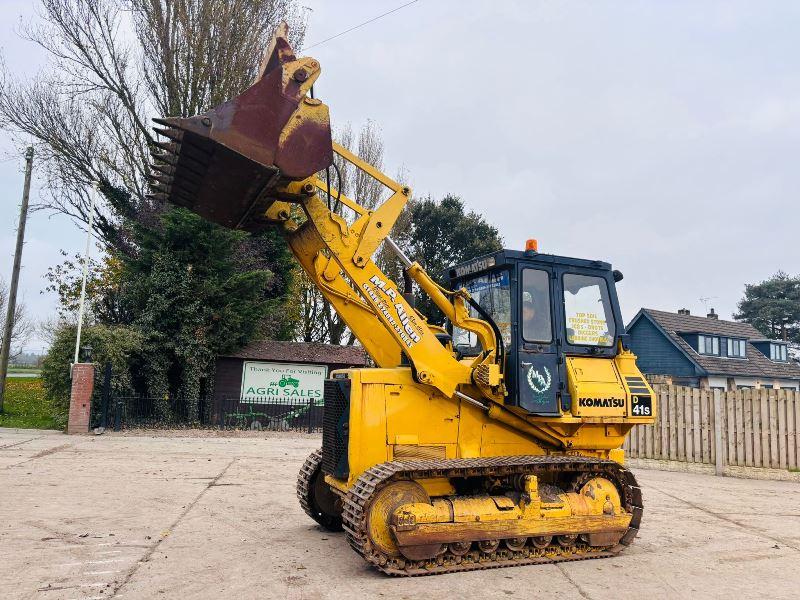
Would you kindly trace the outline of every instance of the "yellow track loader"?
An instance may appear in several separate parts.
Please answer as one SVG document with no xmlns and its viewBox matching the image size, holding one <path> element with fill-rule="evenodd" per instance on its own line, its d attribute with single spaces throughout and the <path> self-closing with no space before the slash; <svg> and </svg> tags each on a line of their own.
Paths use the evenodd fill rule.
<svg viewBox="0 0 800 600">
<path fill-rule="evenodd" d="M 213 222 L 248 231 L 277 226 L 304 270 L 368 352 L 376 367 L 333 371 L 325 384 L 322 448 L 308 457 L 299 474 L 297 492 L 302 509 L 325 529 L 345 531 L 350 546 L 375 568 L 392 575 L 417 575 L 612 556 L 634 541 L 642 516 L 642 495 L 634 476 L 623 465 L 623 441 L 634 425 L 653 423 L 656 409 L 654 393 L 637 368 L 625 334 L 615 288 L 622 275 L 605 262 L 540 254 L 532 240 L 524 251 L 503 250 L 450 268 L 448 288 L 441 286 L 398 248 L 388 235 L 412 192 L 332 141 L 328 108 L 311 90 L 321 70 L 314 58 L 296 58 L 282 25 L 273 38 L 254 84 L 237 97 L 197 117 L 156 119 L 163 140 L 154 147 L 153 198 L 187 208 Z M 371 211 L 337 189 L 334 153 L 384 185 L 389 199 Z M 407 283 L 402 291 L 372 260 L 382 243 L 394 251 L 404 266 Z M 433 326 L 414 306 L 408 285 L 418 285 L 446 316 L 448 327 Z"/>
</svg>

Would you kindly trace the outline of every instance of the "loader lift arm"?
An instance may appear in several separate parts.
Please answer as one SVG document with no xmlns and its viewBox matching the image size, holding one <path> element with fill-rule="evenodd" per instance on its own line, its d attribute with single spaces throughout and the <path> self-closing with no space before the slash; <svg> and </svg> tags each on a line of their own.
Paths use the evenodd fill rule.
<svg viewBox="0 0 800 600">
<path fill-rule="evenodd" d="M 492 324 L 469 316 L 469 295 L 463 290 L 452 292 L 439 286 L 418 263 L 410 261 L 390 238 L 389 233 L 410 196 L 410 189 L 396 182 L 341 146 L 333 143 L 334 153 L 376 179 L 391 191 L 391 196 L 372 212 L 332 187 L 330 193 L 338 202 L 355 213 L 355 219 L 350 224 L 322 200 L 321 194 L 328 194 L 328 184 L 316 175 L 308 180 L 287 186 L 287 200 L 275 202 L 267 213 L 267 219 L 278 222 L 293 252 L 308 275 L 380 367 L 397 367 L 401 361 L 400 354 L 406 354 L 419 382 L 435 387 L 448 397 L 452 397 L 460 386 L 473 386 L 473 369 L 492 370 L 495 375 L 492 381 L 494 387 L 499 388 L 500 363 L 496 362 L 498 339 Z M 484 350 L 483 355 L 472 361 L 461 362 L 436 337 L 436 330 L 411 306 L 393 281 L 377 267 L 372 257 L 383 241 L 387 243 L 403 263 L 409 275 L 431 298 L 450 321 L 476 334 Z M 302 207 L 304 222 L 293 216 L 292 203 Z M 382 328 L 374 327 L 377 318 Z"/>
<path fill-rule="evenodd" d="M 256 81 L 238 97 L 195 117 L 154 119 L 167 128 L 155 130 L 170 141 L 157 143 L 153 173 L 154 199 L 183 206 L 220 225 L 252 231 L 278 225 L 303 269 L 380 367 L 398 367 L 404 353 L 418 382 L 436 388 L 447 397 L 453 398 L 462 386 L 472 393 L 503 402 L 502 347 L 492 323 L 470 317 L 467 290 L 451 292 L 440 287 L 421 267 L 404 256 L 388 236 L 412 192 L 332 140 L 327 106 L 309 94 L 321 71 L 319 63 L 313 58 L 295 58 L 283 27 L 278 30 L 266 54 Z M 425 291 L 453 324 L 476 334 L 484 351 L 478 358 L 461 361 L 436 338 L 436 329 L 408 303 L 398 288 L 376 265 L 372 256 L 384 241 L 398 253 L 412 279 Z M 321 179 L 318 174 L 333 166 L 333 152 L 389 189 L 392 195 L 372 212 Z M 321 197 L 324 191 L 356 216 L 350 223 Z"/>
</svg>

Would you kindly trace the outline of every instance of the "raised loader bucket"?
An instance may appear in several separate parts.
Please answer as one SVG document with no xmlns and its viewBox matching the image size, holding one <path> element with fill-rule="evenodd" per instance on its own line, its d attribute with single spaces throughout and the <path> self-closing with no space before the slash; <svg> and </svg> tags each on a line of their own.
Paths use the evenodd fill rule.
<svg viewBox="0 0 800 600">
<path fill-rule="evenodd" d="M 285 24 L 278 29 L 262 62 L 259 75 L 253 85 L 238 96 L 205 113 L 189 118 L 171 117 L 153 120 L 164 127 L 155 129 L 166 141 L 156 143 L 158 150 L 153 153 L 153 198 L 170 202 L 189 209 L 210 221 L 228 227 L 253 231 L 263 228 L 266 223 L 260 218 L 275 199 L 272 195 L 276 188 L 294 180 L 302 180 L 331 166 L 333 154 L 328 108 L 325 104 L 307 95 L 320 72 L 319 62 L 312 58 L 296 58 L 286 38 L 287 30 Z"/>
</svg>

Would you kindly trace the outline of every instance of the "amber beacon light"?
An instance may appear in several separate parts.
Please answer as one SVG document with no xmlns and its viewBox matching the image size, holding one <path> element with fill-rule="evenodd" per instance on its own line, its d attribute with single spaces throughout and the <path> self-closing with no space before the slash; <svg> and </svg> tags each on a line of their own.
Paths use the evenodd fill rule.
<svg viewBox="0 0 800 600">
<path fill-rule="evenodd" d="M 538 252 L 538 243 L 537 239 L 529 239 L 526 241 L 525 250 L 527 252 L 529 251 L 534 252 Z"/>
</svg>

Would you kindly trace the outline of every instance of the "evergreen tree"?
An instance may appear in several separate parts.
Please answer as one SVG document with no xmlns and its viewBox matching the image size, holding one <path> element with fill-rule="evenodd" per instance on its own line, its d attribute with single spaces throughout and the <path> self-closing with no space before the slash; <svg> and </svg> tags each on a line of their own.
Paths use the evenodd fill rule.
<svg viewBox="0 0 800 600">
<path fill-rule="evenodd" d="M 284 339 L 291 330 L 281 314 L 282 294 L 288 284 L 266 268 L 239 269 L 234 258 L 246 234 L 217 226 L 186 210 L 172 209 L 163 214 L 161 228 L 137 228 L 138 252 L 125 260 L 124 302 L 129 313 L 135 316 L 132 325 L 144 335 L 142 366 L 148 395 L 159 398 L 180 392 L 189 402 L 187 415 L 190 421 L 198 420 L 198 401 L 202 377 L 211 381 L 215 356 L 241 347 L 255 337 L 264 335 Z M 270 254 L 270 233 L 264 238 L 251 243 L 262 243 L 264 252 Z M 276 245 L 271 251 L 281 258 L 286 249 Z M 167 409 L 165 404 L 159 407 L 165 418 Z"/>
<path fill-rule="evenodd" d="M 502 249 L 503 243 L 497 229 L 485 221 L 482 216 L 474 212 L 466 212 L 463 201 L 457 196 L 448 194 L 439 203 L 431 197 L 410 203 L 411 219 L 411 231 L 404 248 L 411 258 L 420 263 L 433 278 L 443 285 L 449 284 L 444 280 L 445 270 L 454 264 L 484 255 Z M 415 300 L 417 309 L 435 323 L 440 323 L 444 316 L 426 295 L 416 290 Z"/>
<path fill-rule="evenodd" d="M 751 324 L 768 337 L 775 339 L 785 339 L 796 342 L 800 342 L 800 277 L 792 277 L 780 271 L 768 279 L 757 284 L 746 284 L 744 297 L 738 304 L 739 311 L 734 318 Z"/>
</svg>

